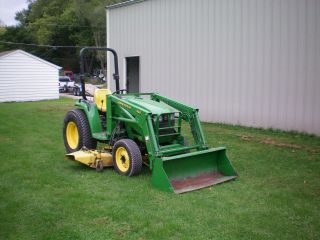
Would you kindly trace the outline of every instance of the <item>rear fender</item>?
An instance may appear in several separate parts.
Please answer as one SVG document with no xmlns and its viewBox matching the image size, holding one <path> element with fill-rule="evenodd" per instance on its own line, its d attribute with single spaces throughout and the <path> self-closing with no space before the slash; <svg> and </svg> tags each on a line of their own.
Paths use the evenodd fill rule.
<svg viewBox="0 0 320 240">
<path fill-rule="evenodd" d="M 93 134 L 102 132 L 102 128 L 99 113 L 97 107 L 97 105 L 93 102 L 91 102 L 79 100 L 75 105 L 76 106 L 84 111 L 87 117 L 90 126 L 91 132 L 92 137 L 93 135 Z"/>
</svg>

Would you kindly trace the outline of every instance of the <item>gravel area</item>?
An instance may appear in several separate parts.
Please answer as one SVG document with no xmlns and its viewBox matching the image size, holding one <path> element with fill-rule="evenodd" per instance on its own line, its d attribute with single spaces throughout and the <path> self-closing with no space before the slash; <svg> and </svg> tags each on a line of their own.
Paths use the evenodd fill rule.
<svg viewBox="0 0 320 240">
<path fill-rule="evenodd" d="M 98 86 L 99 85 L 85 84 L 86 92 L 87 92 L 93 95 L 95 90 Z M 73 93 L 60 93 L 59 95 L 62 97 L 66 97 L 74 99 L 79 99 L 82 97 L 80 96 L 74 96 Z M 87 97 L 88 100 L 93 100 L 93 98 L 88 96 Z"/>
</svg>

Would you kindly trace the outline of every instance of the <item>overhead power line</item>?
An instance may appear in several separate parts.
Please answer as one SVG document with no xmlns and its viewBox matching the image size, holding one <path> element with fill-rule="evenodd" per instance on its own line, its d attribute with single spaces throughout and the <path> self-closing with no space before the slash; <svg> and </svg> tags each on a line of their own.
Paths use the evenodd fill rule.
<svg viewBox="0 0 320 240">
<path fill-rule="evenodd" d="M 46 23 L 27 23 L 26 25 L 32 26 L 33 25 L 39 25 L 48 26 L 65 27 L 75 27 L 84 28 L 101 29 L 106 29 L 103 27 L 97 27 L 85 25 L 78 25 L 66 24 L 62 24 Z"/>
<path fill-rule="evenodd" d="M 50 45 L 37 44 L 27 43 L 21 43 L 6 41 L 0 41 L 0 43 L 15 45 L 33 46 L 36 47 L 44 47 L 57 49 L 60 48 L 78 48 L 91 47 L 89 46 L 65 46 L 59 45 L 61 46 L 57 45 L 58 46 Z"/>
</svg>

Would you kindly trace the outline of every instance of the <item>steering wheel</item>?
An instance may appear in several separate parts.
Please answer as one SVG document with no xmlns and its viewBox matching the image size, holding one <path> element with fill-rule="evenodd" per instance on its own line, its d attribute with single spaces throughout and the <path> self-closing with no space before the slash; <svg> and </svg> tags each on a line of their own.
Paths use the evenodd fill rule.
<svg viewBox="0 0 320 240">
<path fill-rule="evenodd" d="M 112 93 L 113 94 L 124 94 L 124 92 L 128 93 L 127 89 L 120 89 L 122 90 L 118 90 Z"/>
</svg>

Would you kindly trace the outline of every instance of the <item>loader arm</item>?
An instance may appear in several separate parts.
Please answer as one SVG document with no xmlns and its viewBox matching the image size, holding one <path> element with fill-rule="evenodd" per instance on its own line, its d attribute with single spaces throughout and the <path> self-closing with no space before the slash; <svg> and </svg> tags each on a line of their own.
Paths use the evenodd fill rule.
<svg viewBox="0 0 320 240">
<path fill-rule="evenodd" d="M 199 149 L 197 150 L 202 150 L 207 149 L 206 143 L 202 128 L 200 122 L 198 114 L 198 109 L 196 109 L 178 102 L 173 100 L 166 97 L 164 97 L 158 94 L 152 94 L 152 99 L 156 101 L 161 101 L 176 109 L 182 113 L 182 119 L 187 121 L 190 125 L 191 130 L 194 140 L 197 145 L 199 145 Z"/>
</svg>

